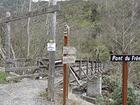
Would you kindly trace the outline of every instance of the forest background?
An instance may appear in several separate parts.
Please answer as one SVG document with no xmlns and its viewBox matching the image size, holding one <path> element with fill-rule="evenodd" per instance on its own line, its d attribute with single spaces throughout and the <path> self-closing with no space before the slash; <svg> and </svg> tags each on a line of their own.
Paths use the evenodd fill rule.
<svg viewBox="0 0 140 105">
<path fill-rule="evenodd" d="M 110 52 L 117 54 L 121 54 L 125 53 L 132 54 L 140 54 L 140 23 L 140 0 L 71 0 L 67 1 L 59 1 L 58 3 L 62 9 L 57 14 L 57 26 L 56 45 L 57 43 L 56 59 L 62 57 L 63 36 L 64 26 L 66 23 L 70 26 L 71 30 L 69 38 L 69 45 L 76 47 L 77 51 L 77 58 L 89 58 L 96 59 L 98 54 L 101 61 L 105 63 L 110 63 L 109 57 L 110 57 Z M 48 41 L 49 27 L 48 15 L 34 17 L 29 20 L 25 19 L 15 22 L 11 22 L 11 43 L 12 41 L 11 50 L 12 54 L 11 55 L 12 58 L 30 58 L 35 59 L 38 57 L 47 57 L 48 55 L 46 46 Z M 32 2 L 30 4 L 30 0 L 0 0 L 0 18 L 5 17 L 6 11 L 10 11 L 12 15 L 13 14 L 18 14 L 43 8 L 48 6 L 48 1 Z M 129 82 L 134 84 L 134 87 L 140 87 L 140 62 L 129 62 Z M 5 29 L 5 24 L 0 24 L 0 66 L 4 66 L 5 55 L 4 42 L 6 30 Z M 113 65 L 113 69 L 112 73 L 111 80 L 115 79 L 116 80 L 121 78 L 121 63 L 111 63 Z"/>
</svg>

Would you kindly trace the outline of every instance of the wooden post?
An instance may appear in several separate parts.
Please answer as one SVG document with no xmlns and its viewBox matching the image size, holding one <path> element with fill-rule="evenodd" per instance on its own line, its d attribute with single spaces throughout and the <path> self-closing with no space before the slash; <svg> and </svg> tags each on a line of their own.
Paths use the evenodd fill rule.
<svg viewBox="0 0 140 105">
<path fill-rule="evenodd" d="M 10 58 L 10 54 L 11 40 L 11 29 L 10 24 L 12 23 L 9 22 L 7 23 L 6 24 L 7 29 L 6 32 L 5 39 L 5 43 L 6 57 L 6 65 L 5 66 L 7 67 L 5 67 L 7 71 L 8 71 L 8 70 L 10 66 L 9 62 Z M 6 12 L 6 16 L 7 18 L 11 16 L 11 13 L 10 12 Z"/>
<path fill-rule="evenodd" d="M 80 59 L 79 66 L 79 76 L 81 80 L 81 75 L 82 63 L 82 59 Z"/>
<path fill-rule="evenodd" d="M 128 80 L 128 62 L 124 61 L 122 67 L 123 67 L 122 76 L 123 80 L 122 78 L 122 99 L 123 97 L 122 101 L 123 105 L 127 105 L 127 86 L 128 82 L 127 84 Z"/>
<path fill-rule="evenodd" d="M 27 47 L 27 58 L 29 58 L 30 54 L 30 44 L 31 40 L 30 29 L 30 24 L 31 18 L 29 16 L 27 24 L 27 34 L 28 40 L 27 44 L 28 42 Z M 32 0 L 29 0 L 29 12 L 31 12 Z"/>
<path fill-rule="evenodd" d="M 54 101 L 54 90 L 55 92 L 54 88 L 54 84 L 55 70 L 55 51 L 49 51 L 49 68 L 48 83 L 48 97 L 53 103 Z M 55 12 L 51 14 L 50 15 L 50 32 L 49 37 L 51 42 L 54 43 L 55 43 L 56 31 L 56 12 Z M 57 0 L 49 0 L 49 6 L 56 5 L 57 4 Z"/>
<path fill-rule="evenodd" d="M 68 95 L 68 76 L 69 78 L 68 73 L 69 73 L 68 70 L 68 66 L 69 65 L 65 64 L 63 66 L 64 77 L 63 78 L 63 105 L 67 105 Z M 68 32 L 67 25 L 65 26 L 64 37 L 64 46 L 67 46 L 68 44 Z M 62 55 L 65 56 L 67 55 Z"/>
<path fill-rule="evenodd" d="M 86 70 L 87 68 L 86 73 L 88 75 L 89 63 L 89 59 L 87 57 L 87 65 L 86 65 L 87 67 Z"/>
<path fill-rule="evenodd" d="M 98 71 L 98 65 L 96 60 L 94 63 L 95 67 L 94 65 L 95 73 L 99 72 Z"/>
<path fill-rule="evenodd" d="M 93 75 L 93 60 L 91 60 L 91 75 Z"/>
<path fill-rule="evenodd" d="M 48 98 L 52 101 L 54 101 L 54 79 L 55 75 L 54 77 L 55 73 L 55 52 L 53 51 L 54 52 L 49 52 L 49 69 L 48 82 Z"/>
</svg>

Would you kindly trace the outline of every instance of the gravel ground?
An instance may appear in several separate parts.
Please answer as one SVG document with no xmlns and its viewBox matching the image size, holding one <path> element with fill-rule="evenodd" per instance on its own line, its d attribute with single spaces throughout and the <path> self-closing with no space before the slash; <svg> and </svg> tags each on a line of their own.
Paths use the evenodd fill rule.
<svg viewBox="0 0 140 105">
<path fill-rule="evenodd" d="M 42 91 L 44 91 L 47 86 L 47 80 L 33 80 L 26 79 L 22 80 L 22 81 L 18 83 L 14 83 L 3 85 L 1 83 L 0 88 L 0 105 L 49 105 L 49 103 L 42 99 L 39 95 L 41 92 Z"/>
<path fill-rule="evenodd" d="M 49 102 L 41 97 L 40 98 L 40 94 L 42 91 L 43 93 L 46 87 L 47 89 L 47 80 L 34 80 L 28 79 L 24 79 L 20 82 L 16 83 L 4 84 L 0 84 L 0 105 L 53 105 L 53 104 Z M 68 105 L 94 105 L 89 103 L 85 101 L 84 101 L 76 96 L 71 94 L 69 94 L 70 101 Z M 62 94 L 60 95 L 56 95 L 56 104 L 54 105 L 60 105 L 60 99 L 61 101 L 61 105 L 62 105 Z M 57 83 L 62 80 L 62 78 L 58 78 L 54 81 Z M 60 88 L 57 88 L 57 92 L 55 93 L 59 92 L 62 93 L 62 89 L 61 91 Z M 57 85 L 56 83 L 55 85 Z"/>
</svg>

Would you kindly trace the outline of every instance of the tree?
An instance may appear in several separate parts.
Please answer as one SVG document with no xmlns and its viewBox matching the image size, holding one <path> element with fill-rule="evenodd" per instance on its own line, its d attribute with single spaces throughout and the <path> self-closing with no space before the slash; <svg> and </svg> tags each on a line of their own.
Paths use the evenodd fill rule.
<svg viewBox="0 0 140 105">
<path fill-rule="evenodd" d="M 116 1 L 108 2 L 110 6 L 111 7 L 105 7 L 107 8 L 105 13 L 103 15 L 105 16 L 102 16 L 102 21 L 103 27 L 102 27 L 104 31 L 103 30 L 104 35 L 103 33 L 104 38 L 109 38 L 109 42 L 113 44 L 110 44 L 110 46 L 108 42 L 107 42 L 110 48 L 113 50 L 117 50 L 117 52 L 121 54 L 123 52 L 131 54 L 133 52 L 134 52 L 133 48 L 138 40 L 137 41 L 138 34 L 137 19 L 136 17 L 138 13 L 137 12 L 137 7 L 138 5 L 136 1 L 134 0 L 120 0 Z M 107 39 L 106 41 L 108 41 Z"/>
<path fill-rule="evenodd" d="M 117 54 L 121 54 L 125 53 L 130 54 L 139 54 L 140 49 L 139 46 L 140 42 L 139 37 L 140 39 L 139 32 L 140 34 L 139 27 L 139 21 L 138 23 L 140 16 L 138 7 L 140 4 L 140 2 L 137 0 L 116 0 L 118 1 L 110 0 L 102 0 L 102 4 L 101 15 L 102 30 L 101 37 L 104 39 L 103 42 L 109 49 Z M 140 75 L 138 72 L 139 70 L 139 63 L 138 63 L 133 62 L 129 63 L 129 80 L 132 82 L 136 81 L 135 82 L 139 79 Z M 121 63 L 117 63 L 115 69 L 115 76 L 118 78 L 120 78 L 121 70 Z"/>
</svg>

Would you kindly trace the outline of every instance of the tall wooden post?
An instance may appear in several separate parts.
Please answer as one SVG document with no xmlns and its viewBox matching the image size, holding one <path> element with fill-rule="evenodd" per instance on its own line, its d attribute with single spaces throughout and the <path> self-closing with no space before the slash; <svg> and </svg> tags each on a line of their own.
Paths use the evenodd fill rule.
<svg viewBox="0 0 140 105">
<path fill-rule="evenodd" d="M 128 82 L 127 84 L 128 80 L 128 62 L 126 61 L 124 61 L 122 67 L 123 67 L 122 76 L 122 101 L 123 105 L 127 105 L 127 86 Z"/>
<path fill-rule="evenodd" d="M 63 78 L 63 105 L 67 105 L 68 95 L 68 81 L 69 83 L 68 78 L 69 80 L 68 76 L 69 78 L 68 74 L 69 76 L 68 72 L 69 74 L 68 70 L 68 66 L 69 65 L 65 64 L 63 66 L 64 77 Z M 68 44 L 68 28 L 66 24 L 64 32 L 64 46 L 67 46 Z M 67 56 L 65 55 L 64 55 L 62 56 Z"/>
<path fill-rule="evenodd" d="M 27 32 L 28 40 L 27 44 L 28 42 L 27 47 L 27 58 L 29 58 L 30 54 L 30 45 L 31 41 L 30 28 L 30 24 L 31 18 L 29 16 L 27 24 Z M 29 0 L 29 12 L 31 12 L 32 0 Z"/>
<path fill-rule="evenodd" d="M 6 26 L 7 28 L 5 38 L 5 43 L 6 57 L 6 66 L 5 64 L 6 68 L 5 66 L 6 69 L 7 71 L 10 66 L 9 62 L 10 58 L 10 53 L 11 39 L 11 29 L 10 24 L 12 23 L 8 22 L 7 21 Z M 6 12 L 6 16 L 7 18 L 11 16 L 11 13 L 10 12 Z"/>
<path fill-rule="evenodd" d="M 51 101 L 54 101 L 54 90 L 55 92 L 54 88 L 54 84 L 55 70 L 55 51 L 49 51 L 49 68 L 48 83 L 48 99 L 49 97 Z M 50 31 L 49 38 L 51 42 L 55 43 L 56 31 L 56 12 L 55 12 L 51 14 L 50 15 L 49 19 L 50 17 Z M 49 6 L 54 5 L 58 4 L 57 3 L 57 0 L 49 0 Z"/>
</svg>

